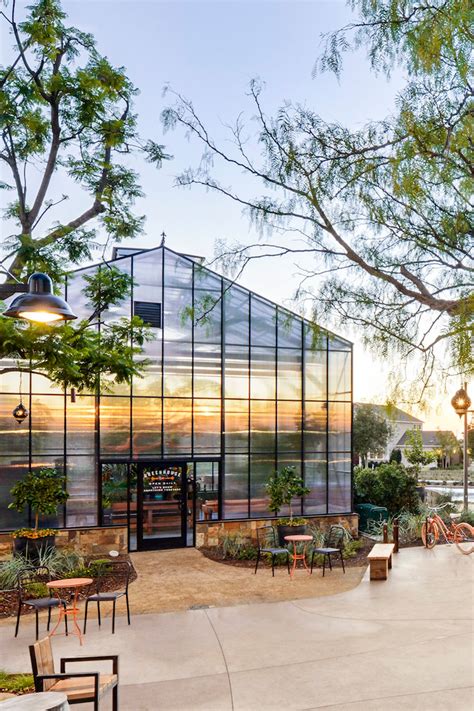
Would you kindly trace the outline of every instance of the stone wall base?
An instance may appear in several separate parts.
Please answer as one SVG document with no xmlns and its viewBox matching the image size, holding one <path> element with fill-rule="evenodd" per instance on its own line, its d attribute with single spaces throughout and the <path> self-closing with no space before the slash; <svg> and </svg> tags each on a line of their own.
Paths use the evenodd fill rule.
<svg viewBox="0 0 474 711">
<path fill-rule="evenodd" d="M 230 521 L 205 521 L 196 522 L 196 547 L 217 547 L 225 534 L 238 532 L 256 542 L 256 529 L 262 526 L 269 525 L 276 525 L 278 519 L 251 519 L 253 520 Z M 339 514 L 321 516 L 305 517 L 308 521 L 319 526 L 323 531 L 327 531 L 331 525 L 340 524 L 347 528 L 354 537 L 358 537 L 358 529 L 359 515 L 355 513 L 337 515 Z"/>
<path fill-rule="evenodd" d="M 69 548 L 83 555 L 108 554 L 110 550 L 116 550 L 122 554 L 128 552 L 128 535 L 126 526 L 116 526 L 112 527 L 104 527 L 63 529 L 59 530 L 56 536 L 56 546 L 59 548 Z M 0 557 L 6 557 L 11 554 L 12 548 L 12 536 L 8 533 L 0 533 Z"/>
</svg>

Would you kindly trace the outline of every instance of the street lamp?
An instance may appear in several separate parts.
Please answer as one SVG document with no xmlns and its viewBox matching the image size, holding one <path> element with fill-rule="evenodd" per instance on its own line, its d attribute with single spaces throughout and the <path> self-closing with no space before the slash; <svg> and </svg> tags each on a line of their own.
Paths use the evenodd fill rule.
<svg viewBox="0 0 474 711">
<path fill-rule="evenodd" d="M 48 275 L 37 271 L 29 277 L 28 284 L 4 284 L 0 290 L 0 297 L 11 295 L 17 292 L 21 292 L 3 313 L 5 317 L 20 318 L 39 323 L 51 323 L 57 321 L 73 320 L 77 318 L 66 301 L 52 293 L 53 287 L 51 279 Z"/>
<path fill-rule="evenodd" d="M 464 487 L 463 492 L 463 507 L 464 511 L 468 512 L 468 468 L 469 464 L 468 459 L 468 413 L 474 411 L 469 409 L 471 405 L 471 400 L 467 392 L 467 383 L 464 383 L 464 387 L 460 388 L 455 394 L 451 401 L 451 403 L 455 411 L 460 417 L 464 417 L 464 432 L 463 455 L 463 483 Z"/>
</svg>

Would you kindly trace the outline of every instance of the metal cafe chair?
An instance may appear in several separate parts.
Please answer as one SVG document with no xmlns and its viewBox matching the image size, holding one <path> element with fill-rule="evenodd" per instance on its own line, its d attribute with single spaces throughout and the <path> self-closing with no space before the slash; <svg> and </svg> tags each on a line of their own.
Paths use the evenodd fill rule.
<svg viewBox="0 0 474 711">
<path fill-rule="evenodd" d="M 318 548 L 313 548 L 311 558 L 311 572 L 312 574 L 315 555 L 323 555 L 323 578 L 325 574 L 326 561 L 326 557 L 331 571 L 332 571 L 331 555 L 340 555 L 343 572 L 345 574 L 345 569 L 343 555 L 343 545 L 345 534 L 345 529 L 339 525 L 334 525 L 330 527 L 324 546 Z"/>
<path fill-rule="evenodd" d="M 87 596 L 85 604 L 84 621 L 84 625 L 83 632 L 86 633 L 86 629 L 88 612 L 88 606 L 90 602 L 97 602 L 98 622 L 100 628 L 101 625 L 101 613 L 100 606 L 102 602 L 112 602 L 112 635 L 115 631 L 115 625 L 116 603 L 121 597 L 125 597 L 126 603 L 128 624 L 130 625 L 130 612 L 128 592 L 129 582 L 132 568 L 128 561 L 119 561 L 107 563 L 107 571 L 98 577 L 95 584 L 95 593 Z M 121 573 L 123 577 L 123 589 L 116 591 L 101 591 L 102 584 L 109 573 L 114 574 Z"/>
<path fill-rule="evenodd" d="M 278 547 L 276 541 L 275 532 L 273 526 L 265 526 L 256 529 L 257 539 L 257 559 L 254 573 L 257 573 L 259 563 L 262 554 L 267 553 L 271 555 L 272 569 L 272 575 L 274 578 L 274 566 L 276 556 L 280 554 L 286 555 L 286 558 L 288 573 L 290 573 L 290 551 L 286 548 Z"/>
<path fill-rule="evenodd" d="M 51 576 L 49 570 L 46 566 L 40 566 L 30 571 L 24 571 L 19 574 L 17 579 L 18 601 L 18 608 L 15 631 L 15 638 L 18 634 L 22 606 L 27 606 L 35 609 L 36 621 L 36 640 L 38 640 L 39 632 L 39 610 L 48 610 L 47 631 L 50 629 L 51 615 L 51 609 L 62 604 L 66 609 L 67 605 L 67 601 L 54 597 L 52 591 L 46 588 L 46 583 L 51 581 Z M 47 595 L 32 597 L 37 591 L 43 592 L 47 592 Z M 67 616 L 64 616 L 66 636 L 68 633 Z"/>
</svg>

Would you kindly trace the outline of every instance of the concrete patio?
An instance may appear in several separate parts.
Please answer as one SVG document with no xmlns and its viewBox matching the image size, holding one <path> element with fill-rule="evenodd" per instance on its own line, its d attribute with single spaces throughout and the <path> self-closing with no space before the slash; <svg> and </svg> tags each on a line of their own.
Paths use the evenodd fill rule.
<svg viewBox="0 0 474 711">
<path fill-rule="evenodd" d="M 133 616 L 131 628 L 126 626 L 124 617 L 119 617 L 115 637 L 110 634 L 108 619 L 100 632 L 93 619 L 82 649 L 76 638 L 53 638 L 55 656 L 120 653 L 121 707 L 122 711 L 237 711 L 335 709 L 342 711 L 409 709 L 470 711 L 474 706 L 473 632 L 474 590 L 473 557 L 462 556 L 455 547 L 439 546 L 431 551 L 420 548 L 404 549 L 395 558 L 389 581 L 369 582 L 367 574 L 356 589 L 328 597 Z M 12 671 L 29 671 L 27 644 L 32 641 L 34 627 L 24 619 L 18 640 L 13 639 L 13 626 L 1 625 L 0 667 Z"/>
</svg>

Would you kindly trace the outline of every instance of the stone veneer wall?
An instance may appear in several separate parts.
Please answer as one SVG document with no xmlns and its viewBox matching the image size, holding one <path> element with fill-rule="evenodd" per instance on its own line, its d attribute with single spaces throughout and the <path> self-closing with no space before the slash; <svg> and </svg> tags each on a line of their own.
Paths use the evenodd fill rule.
<svg viewBox="0 0 474 711">
<path fill-rule="evenodd" d="M 244 535 L 256 542 L 256 529 L 269 524 L 276 525 L 278 519 L 251 519 L 253 520 L 230 521 L 202 521 L 196 522 L 196 547 L 216 547 L 224 534 L 239 531 Z M 359 515 L 354 513 L 353 514 L 335 515 L 330 515 L 311 517 L 305 517 L 305 519 L 316 524 L 324 531 L 328 530 L 331 525 L 337 524 L 341 524 L 349 530 L 354 537 L 358 537 L 358 529 Z"/>
<path fill-rule="evenodd" d="M 115 526 L 113 527 L 75 528 L 69 529 L 61 529 L 56 536 L 56 546 L 59 548 L 69 548 L 86 555 L 97 554 L 108 554 L 110 550 L 116 550 L 120 553 L 127 553 L 128 549 L 127 526 Z M 10 554 L 12 550 L 12 538 L 10 533 L 0 533 L 0 558 Z"/>
</svg>

